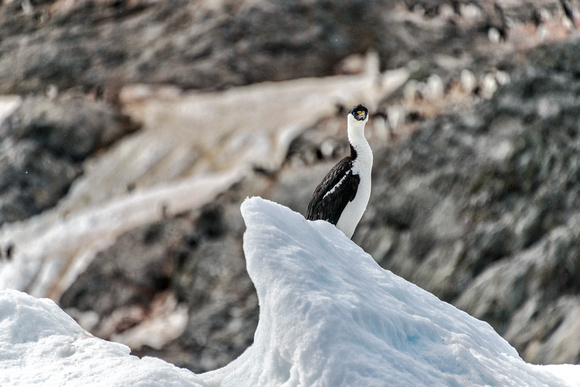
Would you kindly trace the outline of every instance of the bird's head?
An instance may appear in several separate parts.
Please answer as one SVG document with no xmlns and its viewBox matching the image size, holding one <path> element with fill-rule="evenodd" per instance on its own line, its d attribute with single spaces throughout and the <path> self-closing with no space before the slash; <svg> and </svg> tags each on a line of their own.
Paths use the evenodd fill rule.
<svg viewBox="0 0 580 387">
<path fill-rule="evenodd" d="M 350 110 L 349 115 L 351 115 L 358 121 L 365 121 L 368 117 L 368 109 L 364 106 L 359 104 L 354 107 Z"/>
</svg>

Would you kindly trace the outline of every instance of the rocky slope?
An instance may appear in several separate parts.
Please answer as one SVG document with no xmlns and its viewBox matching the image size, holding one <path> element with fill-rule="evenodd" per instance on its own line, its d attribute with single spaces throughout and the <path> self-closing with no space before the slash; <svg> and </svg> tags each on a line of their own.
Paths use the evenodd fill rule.
<svg viewBox="0 0 580 387">
<path fill-rule="evenodd" d="M 303 2 L 219 1 L 187 2 L 187 1 L 8 1 L 0 7 L 0 92 L 31 94 L 1 126 L 0 181 L 5 181 L 2 208 L 0 283 L 36 294 L 52 296 L 85 326 L 103 337 L 130 343 L 136 354 L 154 354 L 199 372 L 226 364 L 251 344 L 258 314 L 256 294 L 246 272 L 241 247 L 243 225 L 238 206 L 246 196 L 260 195 L 303 212 L 314 187 L 337 159 L 346 153 L 344 110 L 357 101 L 367 104 L 374 113 L 367 132 L 375 152 L 374 185 L 370 205 L 353 239 L 385 267 L 493 325 L 529 362 L 578 362 L 576 318 L 578 311 L 578 137 L 579 41 L 573 29 L 579 3 L 570 1 L 487 2 L 403 1 L 380 2 L 346 1 L 340 6 L 324 0 Z M 232 87 L 259 82 L 340 74 L 350 75 Z M 228 89 L 224 91 L 198 92 L 185 89 Z M 403 65 L 402 71 L 378 72 Z"/>
<path fill-rule="evenodd" d="M 413 60 L 445 72 L 451 66 L 460 69 L 467 66 L 479 70 L 516 61 L 512 51 L 489 44 L 488 33 L 496 40 L 507 40 L 512 44 L 526 45 L 534 36 L 534 30 L 519 30 L 512 27 L 519 23 L 550 24 L 577 9 L 577 2 L 546 0 L 518 2 L 498 1 L 493 4 L 485 1 L 386 1 L 369 3 L 363 0 L 351 0 L 338 3 L 328 0 L 288 2 L 281 0 L 270 2 L 243 0 L 174 1 L 170 3 L 152 0 L 112 1 L 16 0 L 7 2 L 0 10 L 0 38 L 3 42 L 0 54 L 0 93 L 38 92 L 52 85 L 60 89 L 79 87 L 111 95 L 126 83 L 173 84 L 186 88 L 221 88 L 270 80 L 275 81 L 332 74 L 343 58 L 354 53 L 363 53 L 372 48 L 379 52 L 383 68 L 400 67 Z"/>
<path fill-rule="evenodd" d="M 490 101 L 479 105 L 466 114 L 442 116 L 424 125 L 398 147 L 378 152 L 376 157 L 390 167 L 376 170 L 373 201 L 355 239 L 383 265 L 491 324 L 517 347 L 525 358 L 535 362 L 564 361 L 580 361 L 580 352 L 565 343 L 579 338 L 577 330 L 569 328 L 579 301 L 577 281 L 580 264 L 578 250 L 578 176 L 580 165 L 579 127 L 575 117 L 580 105 L 578 94 L 580 84 L 576 71 L 554 71 L 561 56 L 574 50 L 576 40 L 560 46 L 561 53 L 553 47 L 539 49 L 532 54 L 532 66 L 513 74 L 511 83 L 499 89 Z M 549 54 L 555 62 L 544 63 Z"/>
<path fill-rule="evenodd" d="M 0 191 L 2 195 L 0 207 L 0 224 L 28 218 L 56 205 L 59 199 L 66 194 L 70 186 L 82 171 L 82 161 L 99 150 L 111 144 L 125 134 L 137 129 L 137 125 L 108 105 L 99 101 L 92 102 L 80 97 L 62 96 L 58 98 L 32 97 L 26 98 L 22 103 L 0 126 L 1 149 L 0 154 Z"/>
</svg>

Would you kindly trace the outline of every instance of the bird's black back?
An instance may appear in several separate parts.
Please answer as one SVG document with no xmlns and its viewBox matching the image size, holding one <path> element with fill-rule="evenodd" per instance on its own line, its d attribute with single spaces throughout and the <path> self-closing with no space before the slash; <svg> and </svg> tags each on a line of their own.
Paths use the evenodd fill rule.
<svg viewBox="0 0 580 387">
<path fill-rule="evenodd" d="M 334 166 L 314 191 L 312 198 L 308 206 L 306 218 L 310 220 L 316 220 L 321 219 L 336 225 L 346 205 L 355 198 L 360 180 L 360 176 L 352 173 L 353 157 L 347 156 Z M 334 188 L 334 192 L 326 196 L 324 195 Z M 345 177 L 340 186 L 336 187 L 343 177 Z"/>
</svg>

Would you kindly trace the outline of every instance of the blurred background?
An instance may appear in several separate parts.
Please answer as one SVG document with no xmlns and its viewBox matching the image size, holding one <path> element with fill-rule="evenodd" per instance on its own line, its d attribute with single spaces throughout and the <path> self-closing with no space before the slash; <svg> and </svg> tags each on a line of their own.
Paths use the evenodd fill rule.
<svg viewBox="0 0 580 387">
<path fill-rule="evenodd" d="M 570 0 L 386 0 L 273 0 L 4 0 L 0 5 L 0 288 L 15 288 L 39 297 L 50 297 L 94 335 L 130 345 L 133 354 L 156 356 L 196 372 L 222 367 L 251 345 L 259 313 L 255 291 L 246 273 L 242 245 L 244 225 L 238 208 L 245 197 L 257 195 L 278 202 L 304 214 L 314 188 L 336 161 L 347 154 L 346 111 L 361 102 L 372 111 L 366 134 L 374 151 L 373 190 L 369 206 L 352 239 L 384 267 L 492 325 L 529 362 L 543 364 L 580 362 L 580 109 L 580 1 Z"/>
</svg>

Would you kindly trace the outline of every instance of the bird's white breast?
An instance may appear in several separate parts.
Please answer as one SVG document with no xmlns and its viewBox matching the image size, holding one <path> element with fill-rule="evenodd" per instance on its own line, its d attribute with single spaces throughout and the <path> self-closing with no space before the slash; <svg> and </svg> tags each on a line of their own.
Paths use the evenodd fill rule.
<svg viewBox="0 0 580 387">
<path fill-rule="evenodd" d="M 352 173 L 360 175 L 360 181 L 355 198 L 347 204 L 340 217 L 336 226 L 347 236 L 351 238 L 360 220 L 366 209 L 371 193 L 371 175 L 373 159 L 372 152 L 366 140 L 364 146 L 357 147 L 357 157 L 353 163 Z"/>
</svg>

